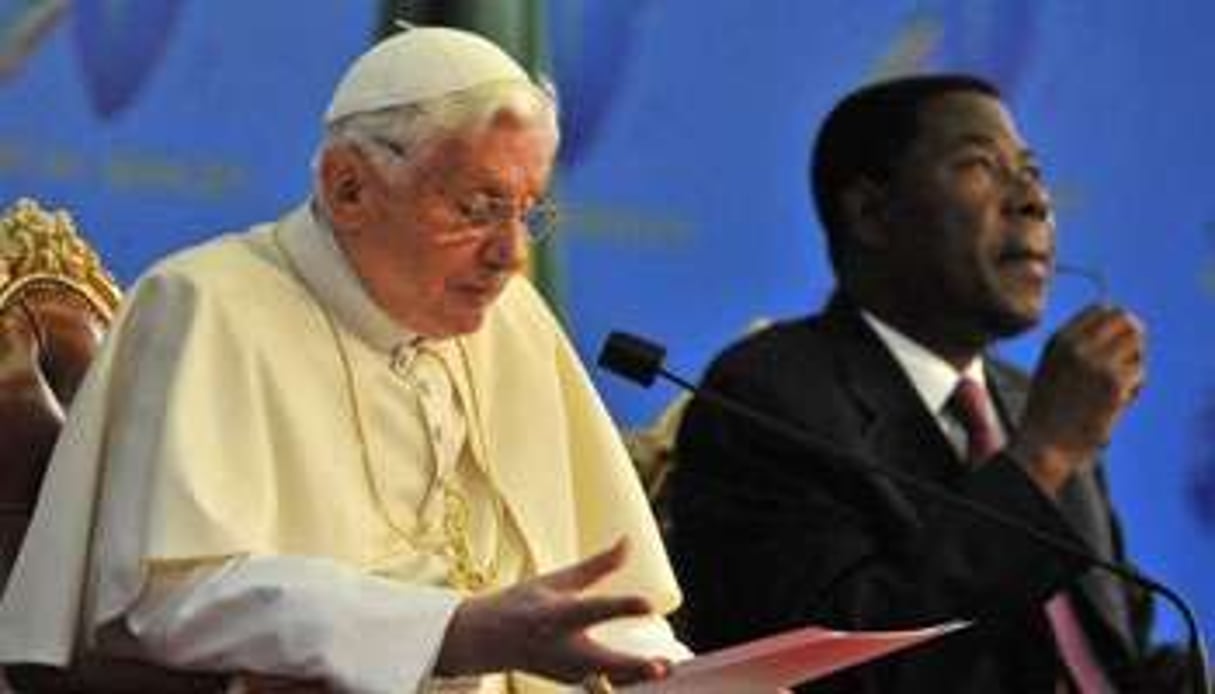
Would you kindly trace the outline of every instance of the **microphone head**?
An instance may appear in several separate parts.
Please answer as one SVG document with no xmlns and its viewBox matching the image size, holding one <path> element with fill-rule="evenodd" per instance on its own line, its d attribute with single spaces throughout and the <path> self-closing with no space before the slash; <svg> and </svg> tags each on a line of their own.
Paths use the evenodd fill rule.
<svg viewBox="0 0 1215 694">
<path fill-rule="evenodd" d="M 636 336 L 613 330 L 605 341 L 598 358 L 598 365 L 622 377 L 635 382 L 645 387 L 651 386 L 662 369 L 666 349 L 660 345 Z"/>
</svg>

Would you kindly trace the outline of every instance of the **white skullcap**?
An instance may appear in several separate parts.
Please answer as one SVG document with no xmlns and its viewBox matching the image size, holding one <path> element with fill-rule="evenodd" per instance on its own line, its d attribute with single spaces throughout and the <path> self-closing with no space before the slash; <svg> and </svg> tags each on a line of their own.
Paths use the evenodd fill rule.
<svg viewBox="0 0 1215 694">
<path fill-rule="evenodd" d="M 473 33 L 442 27 L 415 27 L 401 32 L 380 42 L 357 59 L 347 71 L 335 91 L 324 118 L 327 124 L 349 115 L 421 102 L 483 84 L 498 81 L 531 81 L 526 72 L 509 56 L 491 41 Z"/>
</svg>

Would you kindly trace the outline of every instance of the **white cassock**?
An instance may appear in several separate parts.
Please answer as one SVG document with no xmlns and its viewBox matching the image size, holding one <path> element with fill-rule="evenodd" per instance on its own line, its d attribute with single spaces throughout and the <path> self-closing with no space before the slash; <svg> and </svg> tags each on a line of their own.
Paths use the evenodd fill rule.
<svg viewBox="0 0 1215 694">
<path fill-rule="evenodd" d="M 404 332 L 373 303 L 325 228 L 304 206 L 278 222 L 219 239 L 161 262 L 135 285 L 76 399 L 47 475 L 35 517 L 0 608 L 0 662 L 67 663 L 78 649 L 97 647 L 183 667 L 322 678 L 344 692 L 412 692 L 444 687 L 459 691 L 546 691 L 555 685 L 519 675 L 440 683 L 430 676 L 449 619 L 464 594 L 497 588 L 575 562 L 627 535 L 631 549 L 626 566 L 594 590 L 644 595 L 661 615 L 677 607 L 679 594 L 645 498 L 614 427 L 559 326 L 526 279 L 512 279 L 475 334 L 428 343 Z M 622 649 L 677 658 L 687 654 L 660 617 L 621 621 L 597 632 L 603 641 Z"/>
</svg>

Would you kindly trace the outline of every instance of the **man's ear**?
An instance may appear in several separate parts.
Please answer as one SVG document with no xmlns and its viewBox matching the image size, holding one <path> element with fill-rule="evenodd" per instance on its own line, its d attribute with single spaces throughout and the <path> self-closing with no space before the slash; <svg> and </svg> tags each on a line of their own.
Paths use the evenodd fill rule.
<svg viewBox="0 0 1215 694">
<path fill-rule="evenodd" d="M 339 228 L 359 228 L 367 221 L 371 212 L 370 163 L 354 145 L 339 144 L 326 148 L 321 155 L 319 165 L 320 193 L 324 207 L 332 223 Z"/>
<path fill-rule="evenodd" d="M 880 248 L 887 245 L 891 216 L 889 195 L 887 187 L 868 178 L 858 178 L 842 192 L 841 199 L 845 222 L 845 228 L 849 229 L 854 243 L 864 248 Z"/>
</svg>

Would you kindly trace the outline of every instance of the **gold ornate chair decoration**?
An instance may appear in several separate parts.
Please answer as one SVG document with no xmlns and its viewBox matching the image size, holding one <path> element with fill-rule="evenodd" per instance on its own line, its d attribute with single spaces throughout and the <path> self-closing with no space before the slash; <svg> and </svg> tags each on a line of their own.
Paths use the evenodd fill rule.
<svg viewBox="0 0 1215 694">
<path fill-rule="evenodd" d="M 668 404 L 650 425 L 623 431 L 623 438 L 636 470 L 648 497 L 662 523 L 667 521 L 662 506 L 665 496 L 667 478 L 675 464 L 675 444 L 678 431 L 684 412 L 692 398 L 686 394 L 680 394 Z"/>
<path fill-rule="evenodd" d="M 47 212 L 31 199 L 20 199 L 0 216 L 0 586 L 5 580 L 23 536 L 63 417 L 120 299 L 119 289 L 92 249 L 80 238 L 69 215 L 64 211 Z"/>
<path fill-rule="evenodd" d="M 0 308 L 5 307 L 27 287 L 42 287 L 52 290 L 64 288 L 77 292 L 88 301 L 90 309 L 94 311 L 108 324 L 122 296 L 117 284 L 104 268 L 97 255 L 80 236 L 70 215 L 65 210 L 45 211 L 32 199 L 20 198 L 0 218 Z"/>
</svg>

